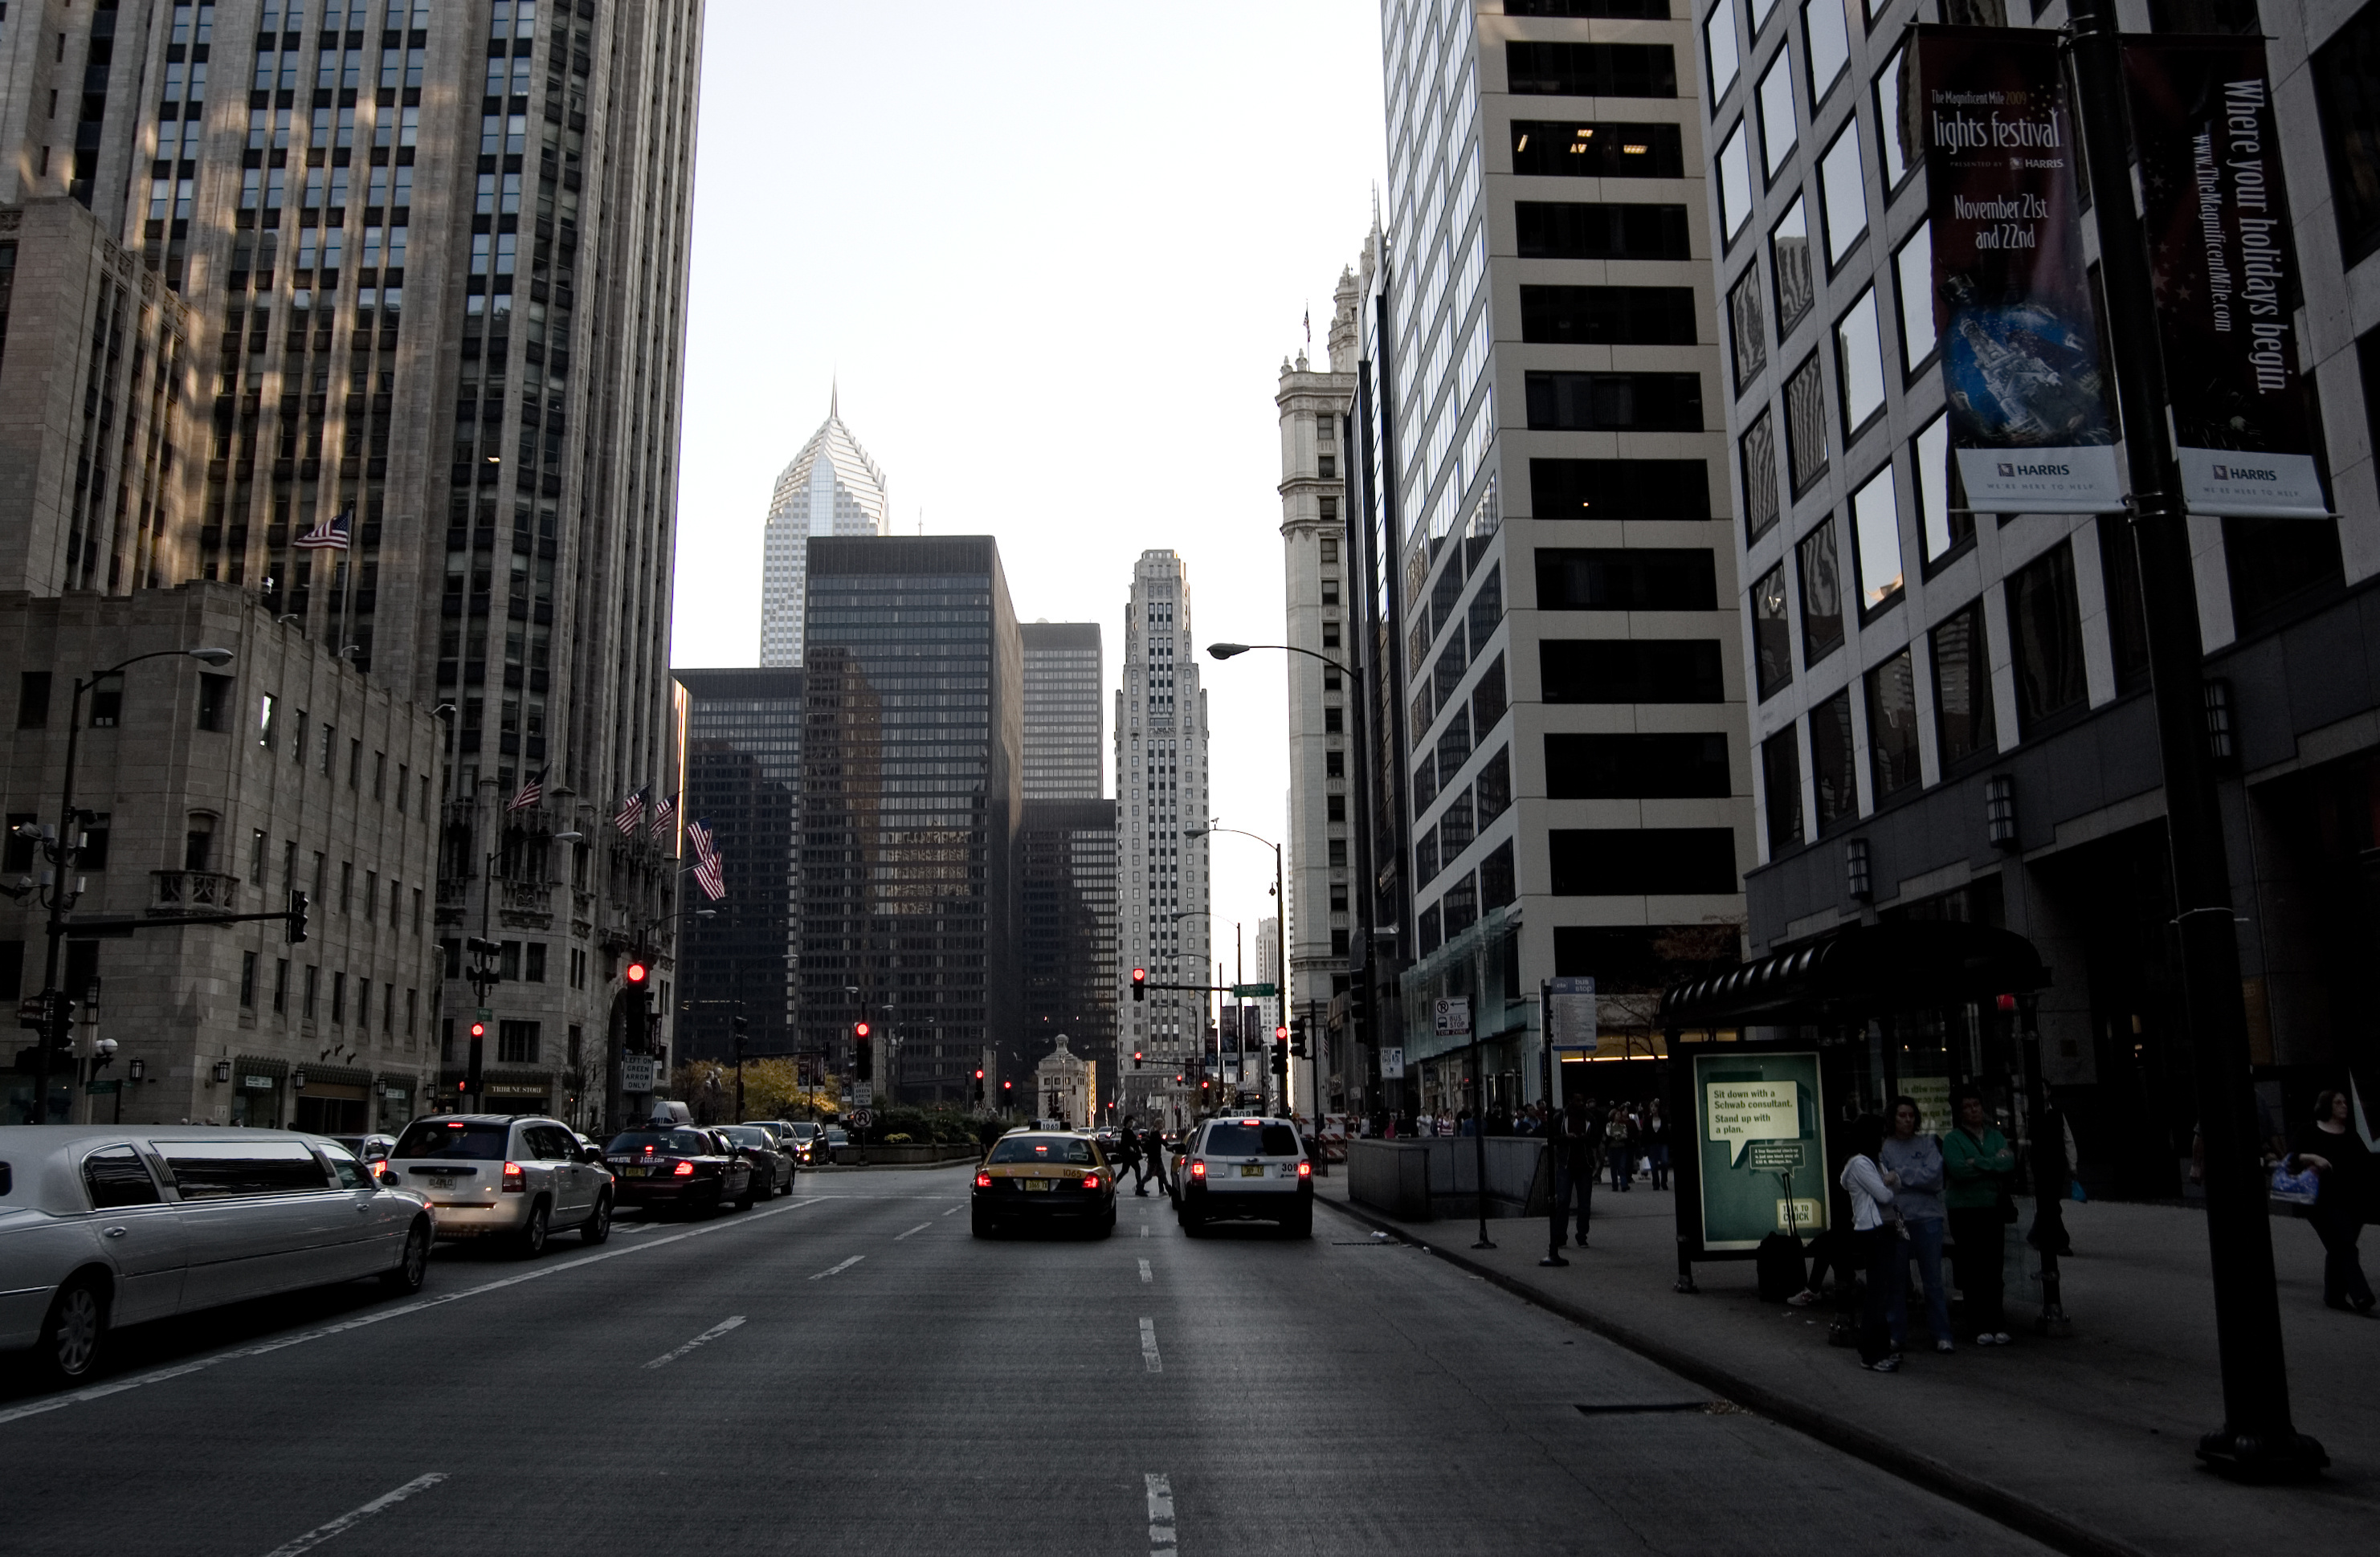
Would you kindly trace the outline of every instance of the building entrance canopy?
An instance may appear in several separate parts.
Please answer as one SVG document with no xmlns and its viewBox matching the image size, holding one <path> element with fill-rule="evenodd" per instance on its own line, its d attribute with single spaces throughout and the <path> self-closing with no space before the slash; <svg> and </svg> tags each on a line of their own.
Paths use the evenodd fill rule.
<svg viewBox="0 0 2380 1557">
<path fill-rule="evenodd" d="M 1853 925 L 1708 978 L 1672 986 L 1663 996 L 1661 1023 L 1669 1031 L 1805 1022 L 2033 993 L 2051 984 L 2050 974 L 2029 940 L 2012 932 L 1968 923 L 1934 921 Z"/>
</svg>

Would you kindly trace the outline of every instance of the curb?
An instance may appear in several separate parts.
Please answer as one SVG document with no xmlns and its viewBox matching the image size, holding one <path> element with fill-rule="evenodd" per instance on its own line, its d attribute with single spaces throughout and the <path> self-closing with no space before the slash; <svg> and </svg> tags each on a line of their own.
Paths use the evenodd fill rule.
<svg viewBox="0 0 2380 1557">
<path fill-rule="evenodd" d="M 2072 1557 L 2150 1557 L 2143 1549 L 2080 1524 L 2002 1488 L 1906 1448 L 1852 1421 L 1753 1382 L 1628 1325 L 1619 1323 L 1436 1244 L 1420 1241 L 1406 1229 L 1333 1199 L 1316 1196 L 1317 1202 L 1374 1230 L 1384 1231 L 1570 1322 L 1593 1333 L 1731 1401 Z"/>
</svg>

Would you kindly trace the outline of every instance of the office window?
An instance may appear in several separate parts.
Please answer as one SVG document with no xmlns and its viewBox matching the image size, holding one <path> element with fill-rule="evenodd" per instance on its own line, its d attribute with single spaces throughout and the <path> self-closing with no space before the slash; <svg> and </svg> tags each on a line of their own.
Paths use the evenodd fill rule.
<svg viewBox="0 0 2380 1557">
<path fill-rule="evenodd" d="M 2064 542 L 2009 577 L 2005 584 L 2021 734 L 2030 735 L 2042 721 L 2083 705 L 2087 697 L 2078 605 L 2070 544 Z"/>
<path fill-rule="evenodd" d="M 1483 742 L 1500 721 L 1509 705 L 1508 692 L 1502 656 L 1499 654 L 1475 684 L 1471 701 L 1473 729 Z"/>
<path fill-rule="evenodd" d="M 1797 544 L 1796 554 L 1801 597 L 1804 664 L 1815 664 L 1841 646 L 1844 634 L 1841 594 L 1835 526 L 1829 515 Z"/>
<path fill-rule="evenodd" d="M 1766 175 L 1772 183 L 1788 162 L 1798 141 L 1793 84 L 1792 51 L 1790 43 L 1778 51 L 1759 83 L 1757 91 L 1762 148 Z"/>
<path fill-rule="evenodd" d="M 1793 493 L 1798 499 L 1826 472 L 1829 464 L 1822 372 L 1817 354 L 1812 353 L 1787 380 L 1784 391 L 1789 462 Z"/>
<path fill-rule="evenodd" d="M 1780 347 L 1815 306 L 1815 275 L 1809 241 L 1806 199 L 1798 195 L 1770 232 L 1769 253 L 1775 304 L 1777 335 Z"/>
<path fill-rule="evenodd" d="M 1551 829 L 1547 836 L 1552 893 L 1556 896 L 1625 896 L 1729 894 L 1736 891 L 1735 837 L 1730 828 L 1631 828 L 1623 829 Z"/>
<path fill-rule="evenodd" d="M 498 1064 L 534 1064 L 539 1062 L 540 1023 L 533 1020 L 500 1020 L 498 1027 Z"/>
<path fill-rule="evenodd" d="M 1708 473 L 1703 461 L 1691 459 L 1532 459 L 1528 463 L 1536 518 L 1589 517 L 1601 520 L 1699 520 L 1710 518 Z"/>
<path fill-rule="evenodd" d="M 1438 833 L 1434 826 L 1419 835 L 1415 842 L 1415 883 L 1427 885 L 1439 874 L 1440 866 Z"/>
<path fill-rule="evenodd" d="M 1520 289 L 1523 342 L 1529 344 L 1696 344 L 1698 308 L 1693 288 L 1644 286 L 1561 286 L 1524 284 Z"/>
<path fill-rule="evenodd" d="M 1774 421 L 1770 411 L 1764 408 L 1748 425 L 1739 444 L 1747 541 L 1756 541 L 1774 525 L 1780 514 Z"/>
<path fill-rule="evenodd" d="M 1870 670 L 1865 676 L 1872 791 L 1876 802 L 1919 784 L 1921 777 L 1912 652 L 1905 647 Z"/>
<path fill-rule="evenodd" d="M 285 959 L 278 959 L 276 962 L 275 981 L 272 1001 L 272 1010 L 277 1014 L 286 1015 L 289 987 L 290 962 Z"/>
<path fill-rule="evenodd" d="M 1856 115 L 1850 120 L 1821 159 L 1819 168 L 1821 203 L 1825 221 L 1830 270 L 1840 266 L 1867 229 L 1868 218 Z"/>
<path fill-rule="evenodd" d="M 1835 330 L 1842 427 L 1846 446 L 1885 409 L 1885 382 L 1874 286 L 1864 289 L 1850 309 L 1840 318 Z"/>
<path fill-rule="evenodd" d="M 2232 516 L 2222 521 L 2236 627 L 2243 635 L 2287 619 L 2312 596 L 2342 581 L 2343 570 L 2336 522 L 2330 519 L 2275 518 Z"/>
<path fill-rule="evenodd" d="M 1674 54 L 1670 45 L 1583 42 L 1508 41 L 1505 45 L 1508 88 L 1512 94 L 1587 97 L 1673 98 L 1678 95 Z"/>
<path fill-rule="evenodd" d="M 319 965 L 308 965 L 306 969 L 301 1013 L 303 1020 L 311 1020 L 317 1017 L 319 999 L 321 969 Z"/>
<path fill-rule="evenodd" d="M 1439 788 L 1434 752 L 1425 750 L 1413 772 L 1411 789 L 1413 810 L 1416 818 L 1423 815 L 1436 799 Z"/>
<path fill-rule="evenodd" d="M 1728 316 L 1736 390 L 1740 394 L 1767 364 L 1767 341 L 1757 260 L 1747 267 L 1728 294 Z"/>
<path fill-rule="evenodd" d="M 1879 468 L 1852 498 L 1851 513 L 1858 567 L 1863 620 L 1897 603 L 1902 595 L 1903 580 L 1896 488 L 1892 467 L 1888 464 Z"/>
<path fill-rule="evenodd" d="M 1704 25 L 1709 100 L 1714 103 L 1730 89 L 1740 74 L 1740 53 L 1734 20 L 1733 0 L 1724 0 L 1706 15 Z"/>
<path fill-rule="evenodd" d="M 1718 175 L 1723 243 L 1730 245 L 1741 233 L 1752 214 L 1753 203 L 1749 165 L 1748 131 L 1746 122 L 1739 121 L 1723 142 L 1717 163 Z"/>
<path fill-rule="evenodd" d="M 346 997 L 347 976 L 345 972 L 334 972 L 332 982 L 331 1020 L 334 1024 L 344 1024 L 346 1020 Z"/>
<path fill-rule="evenodd" d="M 1964 497 L 1949 448 L 1947 414 L 1936 416 L 1911 442 L 1912 466 L 1916 483 L 1925 558 L 1929 566 L 1939 562 L 1972 542 L 1974 535 L 1973 514 L 1965 511 Z"/>
<path fill-rule="evenodd" d="M 1580 549 L 1539 547 L 1535 553 L 1538 609 L 1543 610 L 1708 610 L 1717 609 L 1715 553 L 1706 549 Z"/>
<path fill-rule="evenodd" d="M 524 976 L 526 982 L 538 983 L 546 982 L 548 947 L 541 942 L 530 942 L 525 946 Z"/>
<path fill-rule="evenodd" d="M 1532 371 L 1524 375 L 1527 424 L 1532 430 L 1701 431 L 1705 425 L 1699 373 Z"/>
<path fill-rule="evenodd" d="M 1500 748 L 1480 765 L 1474 786 L 1476 808 L 1476 825 L 1482 831 L 1511 806 L 1512 792 L 1509 748 Z"/>
<path fill-rule="evenodd" d="M 1726 700 L 1720 645 L 1717 639 L 1544 640 L 1539 645 L 1544 701 L 1550 703 L 1603 704 L 1667 703 L 1718 703 Z"/>
<path fill-rule="evenodd" d="M 2313 54 L 2312 65 L 2341 244 L 2346 262 L 2351 265 L 2380 246 L 2380 8 L 2365 6 Z"/>
<path fill-rule="evenodd" d="M 1795 730 L 1791 726 L 1762 742 L 1761 754 L 1767 840 L 1772 858 L 1803 842 L 1798 743 Z"/>
<path fill-rule="evenodd" d="M 401 815 L 406 810 L 406 791 L 408 780 L 408 765 L 399 764 L 395 792 L 395 809 Z"/>
<path fill-rule="evenodd" d="M 1945 773 L 1975 754 L 1997 750 L 1986 632 L 1982 602 L 1978 600 L 1946 619 L 1930 633 L 1939 758 Z"/>
<path fill-rule="evenodd" d="M 19 699 L 16 729 L 45 729 L 51 694 L 52 673 L 48 671 L 21 671 L 19 675 Z"/>
<path fill-rule="evenodd" d="M 1524 175 L 1675 178 L 1684 176 L 1681 127 L 1674 124 L 1630 122 L 1515 121 L 1512 123 L 1513 173 Z"/>
<path fill-rule="evenodd" d="M 1791 682 L 1792 669 L 1789 611 L 1783 565 L 1781 561 L 1770 569 L 1754 586 L 1751 597 L 1755 658 L 1756 687 L 1759 697 L 1765 699 Z"/>
<path fill-rule="evenodd" d="M 1894 263 L 1904 376 L 1913 378 L 1931 358 L 1937 344 L 1931 267 L 1930 223 L 1921 223 L 1895 254 Z"/>
<path fill-rule="evenodd" d="M 1812 766 L 1819 836 L 1827 836 L 1840 824 L 1856 816 L 1858 807 L 1854 774 L 1854 755 L 1849 688 L 1845 689 L 1811 708 L 1809 718 Z"/>
<path fill-rule="evenodd" d="M 1811 101 L 1815 103 L 1821 103 L 1849 63 L 1849 42 L 1843 0 L 1805 0 L 1803 9 L 1804 31 L 1809 52 Z"/>
<path fill-rule="evenodd" d="M 1888 194 L 1897 191 L 1923 162 L 1922 129 L 1923 116 L 1913 56 L 1905 43 L 1895 49 L 1873 82 L 1873 95 L 1882 158 L 1885 187 Z"/>
<path fill-rule="evenodd" d="M 1507 906 L 1515 900 L 1517 895 L 1512 840 L 1508 839 L 1482 857 L 1477 873 L 1477 887 L 1480 909 L 1484 911 Z"/>
<path fill-rule="evenodd" d="M 251 950 L 242 951 L 238 1002 L 242 1008 L 253 1009 L 256 1003 L 260 954 Z"/>
<path fill-rule="evenodd" d="M 1775 10 L 1777 0 L 1749 0 L 1750 9 L 1750 20 L 1753 35 L 1756 39 L 1760 31 Z"/>
<path fill-rule="evenodd" d="M 236 684 L 235 677 L 201 672 L 198 679 L 197 728 L 203 731 L 223 732 L 228 730 L 233 694 Z"/>
<path fill-rule="evenodd" d="M 1517 251 L 1523 258 L 1685 260 L 1691 258 L 1691 232 L 1684 205 L 1657 203 L 1616 203 L 1523 200 L 1515 203 Z"/>
<path fill-rule="evenodd" d="M 1553 799 L 1624 799 L 1725 798 L 1732 792 L 1725 736 L 1719 733 L 1663 733 L 1645 734 L 1548 734 L 1545 736 L 1548 795 Z"/>
</svg>

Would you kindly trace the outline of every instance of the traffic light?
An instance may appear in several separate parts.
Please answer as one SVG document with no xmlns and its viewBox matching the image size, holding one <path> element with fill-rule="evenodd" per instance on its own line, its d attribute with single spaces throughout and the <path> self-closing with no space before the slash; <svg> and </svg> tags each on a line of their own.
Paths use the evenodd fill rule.
<svg viewBox="0 0 2380 1557">
<path fill-rule="evenodd" d="M 288 944 L 302 944 L 308 940 L 309 896 L 306 892 L 294 890 L 289 893 L 287 914 L 285 921 L 285 939 Z"/>
<path fill-rule="evenodd" d="M 647 988 L 650 971 L 643 961 L 631 961 L 623 972 L 624 981 L 630 990 L 641 992 Z"/>
<path fill-rule="evenodd" d="M 855 1042 L 855 1076 L 858 1081 L 872 1081 L 872 1056 L 871 1046 L 868 1042 L 871 1031 L 870 1024 L 864 1020 L 853 1023 L 853 1034 Z"/>
<path fill-rule="evenodd" d="M 1136 967 L 1131 972 L 1132 999 L 1136 1003 L 1145 1002 L 1148 974 L 1146 969 Z"/>
<path fill-rule="evenodd" d="M 978 1104 L 983 1103 L 985 1096 L 985 1071 L 979 1067 L 974 1070 L 974 1081 L 973 1101 Z"/>
<path fill-rule="evenodd" d="M 1290 1027 L 1290 1052 L 1293 1057 L 1303 1058 L 1307 1056 L 1307 1020 L 1303 1018 L 1293 1019 Z"/>
<path fill-rule="evenodd" d="M 469 1043 L 468 1059 L 467 1080 L 463 1090 L 476 1093 L 480 1090 L 483 1082 L 484 1043 L 487 1028 L 483 1021 L 474 1020 L 468 1030 Z"/>
<path fill-rule="evenodd" d="M 1288 1048 L 1285 1041 L 1278 1041 L 1274 1045 L 1271 1059 L 1271 1070 L 1274 1075 L 1285 1078 L 1288 1073 Z"/>
</svg>

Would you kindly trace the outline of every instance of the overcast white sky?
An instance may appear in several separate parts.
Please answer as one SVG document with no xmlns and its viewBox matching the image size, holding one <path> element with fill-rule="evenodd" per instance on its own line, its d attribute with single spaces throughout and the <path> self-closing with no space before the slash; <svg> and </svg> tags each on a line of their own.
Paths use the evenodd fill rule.
<svg viewBox="0 0 2380 1557">
<path fill-rule="evenodd" d="M 1020 619 L 1099 622 L 1112 692 L 1130 567 L 1144 549 L 1172 548 L 1186 560 L 1197 641 L 1280 642 L 1283 620 L 1275 391 L 1280 361 L 1303 344 L 1302 315 L 1312 308 L 1318 361 L 1337 275 L 1358 256 L 1383 168 L 1377 0 L 1204 0 L 1171 6 L 1080 0 L 917 0 L 889 7 L 832 0 L 710 0 L 703 79 L 681 482 L 674 662 L 686 668 L 756 664 L 762 522 L 774 478 L 826 415 L 831 380 L 840 377 L 843 418 L 886 474 L 898 532 L 994 535 Z M 1227 825 L 1283 838 L 1285 656 L 1204 664 L 1214 749 L 1213 811 Z M 1271 859 L 1253 842 L 1218 839 L 1215 947 L 1229 960 L 1234 919 L 1245 921 L 1249 957 L 1269 902 Z"/>
</svg>

